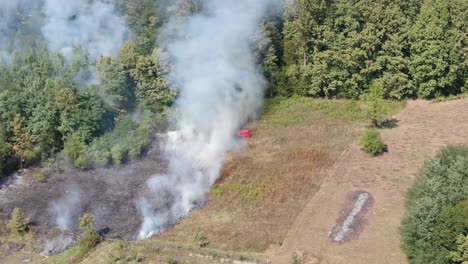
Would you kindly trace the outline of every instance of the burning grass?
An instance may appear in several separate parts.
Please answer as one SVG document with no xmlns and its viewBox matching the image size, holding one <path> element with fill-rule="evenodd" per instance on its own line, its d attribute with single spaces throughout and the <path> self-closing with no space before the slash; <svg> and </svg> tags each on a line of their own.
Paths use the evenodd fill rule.
<svg viewBox="0 0 468 264">
<path fill-rule="evenodd" d="M 213 189 L 207 206 L 192 213 L 172 230 L 164 234 L 155 240 L 190 243 L 194 230 L 198 230 L 206 234 L 210 241 L 209 246 L 224 250 L 255 252 L 263 252 L 271 245 L 280 245 L 283 239 L 298 213 L 319 188 L 326 174 L 340 155 L 358 136 L 366 123 L 366 103 L 341 100 L 330 100 L 299 98 L 268 101 L 262 119 L 251 127 L 254 134 L 253 138 L 248 140 L 246 156 L 233 154 L 228 160 L 220 178 Z M 404 102 L 386 102 L 386 106 L 394 113 L 403 108 Z"/>
<path fill-rule="evenodd" d="M 105 246 L 100 246 L 88 256 L 75 247 L 53 258 L 49 262 L 83 258 L 92 260 L 96 256 L 106 255 L 110 252 L 117 252 L 115 257 L 128 263 L 134 262 L 142 256 L 148 263 L 167 262 L 166 257 L 175 257 L 183 260 L 200 254 L 192 252 L 180 255 L 161 251 L 149 252 L 154 244 L 187 245 L 183 247 L 197 248 L 203 252 L 214 250 L 206 248 L 200 249 L 193 237 L 196 232 L 204 234 L 209 242 L 207 246 L 217 250 L 243 252 L 264 252 L 269 246 L 281 244 L 292 223 L 305 204 L 319 188 L 326 174 L 339 156 L 357 137 L 366 124 L 365 103 L 345 101 L 297 98 L 284 99 L 286 100 L 268 102 L 262 119 L 251 126 L 255 137 L 246 140 L 246 151 L 240 154 L 232 153 L 224 167 L 222 174 L 213 188 L 210 198 L 205 207 L 194 211 L 176 227 L 157 238 L 132 244 L 128 250 L 135 250 L 140 253 L 131 255 Z M 99 204 L 91 201 L 105 202 L 114 206 L 98 216 L 98 228 L 111 227 L 107 238 L 130 238 L 135 234 L 139 221 L 132 199 L 149 176 L 162 169 L 160 158 L 156 152 L 141 160 L 120 168 L 99 169 L 95 171 L 87 171 L 63 178 L 64 172 L 49 172 L 44 183 L 33 177 L 25 177 L 23 182 L 34 181 L 34 189 L 29 189 L 27 184 L 18 184 L 17 197 L 4 200 L 0 216 L 19 203 L 25 206 L 25 210 L 36 223 L 34 228 L 41 232 L 51 226 L 47 221 L 47 212 L 39 209 L 47 207 L 47 202 L 56 199 L 61 193 L 63 180 L 73 179 L 85 190 L 93 190 L 95 186 L 111 182 L 109 192 L 91 192 L 84 201 L 87 212 L 101 212 Z M 403 107 L 403 103 L 388 102 L 388 107 L 396 112 Z M 37 203 L 37 197 L 43 197 L 41 207 Z M 217 262 L 213 259 L 202 263 Z M 57 180 L 55 174 L 61 175 Z"/>
</svg>

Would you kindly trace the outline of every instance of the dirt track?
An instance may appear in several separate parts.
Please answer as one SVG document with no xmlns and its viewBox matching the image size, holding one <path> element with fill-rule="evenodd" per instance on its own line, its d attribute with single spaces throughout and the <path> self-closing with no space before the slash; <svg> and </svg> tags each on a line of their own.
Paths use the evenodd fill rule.
<svg viewBox="0 0 468 264">
<path fill-rule="evenodd" d="M 280 248 L 273 248 L 266 253 L 272 257 L 273 264 L 289 263 L 292 252 L 299 250 L 318 260 L 323 264 L 363 264 L 392 264 L 407 263 L 406 257 L 400 248 L 400 222 L 404 212 L 404 196 L 425 160 L 432 158 L 439 149 L 448 144 L 468 144 L 468 99 L 439 103 L 432 103 L 424 101 L 410 101 L 407 107 L 395 117 L 398 121 L 397 128 L 381 130 L 383 138 L 388 147 L 388 153 L 378 157 L 371 157 L 362 152 L 357 144 L 353 144 L 348 150 L 344 152 L 330 172 L 317 194 L 313 196 L 298 216 Z M 329 237 L 329 232 L 336 223 L 336 219 L 343 208 L 348 192 L 364 189 L 373 195 L 375 202 L 365 217 L 368 223 L 358 238 L 343 244 L 332 243 Z"/>
</svg>

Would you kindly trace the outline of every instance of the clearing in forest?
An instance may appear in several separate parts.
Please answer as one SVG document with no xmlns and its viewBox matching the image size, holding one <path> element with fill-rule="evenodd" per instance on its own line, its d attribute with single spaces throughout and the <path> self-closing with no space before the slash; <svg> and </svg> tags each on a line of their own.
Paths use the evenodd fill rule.
<svg viewBox="0 0 468 264">
<path fill-rule="evenodd" d="M 468 99 L 438 103 L 424 101 L 413 101 L 400 113 L 396 117 L 398 124 L 396 128 L 382 130 L 382 136 L 388 147 L 388 152 L 378 157 L 372 157 L 364 153 L 357 144 L 352 144 L 350 148 L 344 152 L 322 184 L 318 192 L 308 202 L 291 227 L 281 247 L 272 248 L 267 253 L 272 256 L 273 263 L 289 263 L 292 251 L 300 251 L 323 264 L 355 264 L 369 263 L 394 264 L 407 263 L 406 257 L 400 247 L 400 223 L 405 210 L 404 204 L 406 191 L 407 192 L 425 161 L 432 158 L 440 148 L 449 144 L 468 144 Z M 357 190 L 371 193 L 375 202 L 366 215 L 366 226 L 357 239 L 344 243 L 334 243 L 330 238 L 330 233 L 345 204 L 348 193 Z"/>
</svg>

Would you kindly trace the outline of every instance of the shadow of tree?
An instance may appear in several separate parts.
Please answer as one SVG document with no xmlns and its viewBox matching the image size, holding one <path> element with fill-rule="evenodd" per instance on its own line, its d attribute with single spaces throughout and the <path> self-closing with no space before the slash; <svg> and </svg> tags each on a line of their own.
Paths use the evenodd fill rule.
<svg viewBox="0 0 468 264">
<path fill-rule="evenodd" d="M 385 129 L 390 129 L 395 128 L 398 126 L 399 120 L 395 119 L 396 118 L 392 118 L 390 119 L 385 119 L 385 120 L 381 122 L 373 121 L 372 122 L 368 127 L 370 128 Z"/>
<path fill-rule="evenodd" d="M 386 119 L 382 122 L 381 122 L 379 127 L 381 128 L 385 128 L 389 129 L 396 128 L 398 126 L 399 120 L 395 119 L 396 118 L 392 118 L 390 119 Z"/>
</svg>

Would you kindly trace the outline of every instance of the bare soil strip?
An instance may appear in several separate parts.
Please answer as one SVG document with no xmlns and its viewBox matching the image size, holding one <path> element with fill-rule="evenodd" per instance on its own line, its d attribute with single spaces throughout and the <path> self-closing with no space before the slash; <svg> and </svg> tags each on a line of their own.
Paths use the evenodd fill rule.
<svg viewBox="0 0 468 264">
<path fill-rule="evenodd" d="M 357 264 L 368 263 L 391 264 L 408 263 L 400 247 L 400 222 L 405 210 L 404 205 L 405 195 L 425 161 L 433 157 L 440 148 L 448 144 L 468 144 L 468 100 L 464 99 L 442 103 L 433 103 L 425 101 L 413 101 L 399 114 L 395 118 L 399 121 L 397 128 L 382 130 L 383 139 L 388 146 L 388 152 L 378 157 L 371 157 L 364 153 L 357 144 L 353 144 L 341 157 L 316 194 L 309 201 L 297 218 L 288 233 L 281 247 L 268 249 L 267 254 L 272 256 L 273 263 L 288 263 L 292 252 L 300 250 L 317 259 L 323 264 Z M 357 239 L 346 243 L 335 243 L 329 238 L 331 230 L 336 223 L 336 218 L 349 191 L 366 190 L 373 195 L 375 202 L 366 217 L 369 223 Z"/>
</svg>

